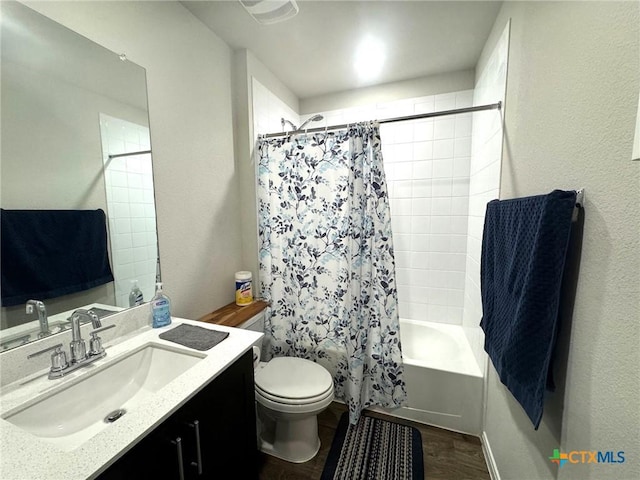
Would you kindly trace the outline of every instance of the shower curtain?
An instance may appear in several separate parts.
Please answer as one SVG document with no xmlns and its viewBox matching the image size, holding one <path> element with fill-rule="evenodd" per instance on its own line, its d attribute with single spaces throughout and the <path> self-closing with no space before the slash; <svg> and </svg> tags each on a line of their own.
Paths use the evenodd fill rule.
<svg viewBox="0 0 640 480">
<path fill-rule="evenodd" d="M 378 123 L 361 123 L 337 132 L 297 135 L 259 141 L 258 187 L 260 276 L 261 296 L 270 303 L 265 322 L 265 356 L 296 356 L 312 360 L 326 367 L 333 374 L 336 397 L 348 405 L 351 423 L 357 423 L 361 410 L 369 406 L 398 407 L 406 404 L 406 390 L 404 385 L 389 204 L 381 155 Z"/>
</svg>

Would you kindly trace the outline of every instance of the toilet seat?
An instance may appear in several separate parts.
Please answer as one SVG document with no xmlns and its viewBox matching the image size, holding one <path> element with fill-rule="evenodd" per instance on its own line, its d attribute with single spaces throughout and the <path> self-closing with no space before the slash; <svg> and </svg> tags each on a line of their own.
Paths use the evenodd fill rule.
<svg viewBox="0 0 640 480">
<path fill-rule="evenodd" d="M 293 357 L 277 357 L 259 367 L 255 374 L 255 380 L 256 392 L 271 400 L 279 403 L 294 404 L 300 404 L 313 403 L 326 397 L 333 389 L 333 381 L 331 375 L 324 367 L 309 360 Z"/>
<path fill-rule="evenodd" d="M 305 405 L 320 402 L 333 395 L 333 384 L 326 391 L 319 395 L 312 397 L 308 397 L 300 399 L 292 399 L 268 393 L 261 389 L 256 384 L 256 395 L 275 403 L 285 405 Z"/>
</svg>

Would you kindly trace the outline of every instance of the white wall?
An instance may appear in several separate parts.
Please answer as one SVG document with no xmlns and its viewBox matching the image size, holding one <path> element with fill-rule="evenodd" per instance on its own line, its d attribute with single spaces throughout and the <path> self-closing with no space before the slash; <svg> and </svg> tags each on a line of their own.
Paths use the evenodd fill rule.
<svg viewBox="0 0 640 480">
<path fill-rule="evenodd" d="M 234 272 L 241 268 L 241 246 L 239 218 L 239 199 L 234 159 L 231 84 L 232 55 L 229 47 L 177 2 L 24 2 L 29 6 L 113 51 L 126 53 L 127 58 L 146 69 L 158 223 L 158 230 L 162 277 L 166 292 L 173 300 L 172 313 L 178 316 L 197 318 L 232 301 L 234 297 Z"/>
<path fill-rule="evenodd" d="M 640 163 L 630 161 L 634 124 L 640 86 L 639 2 L 511 2 L 503 4 L 485 52 L 489 52 L 511 17 L 511 35 L 507 86 L 501 198 L 510 198 L 548 192 L 555 188 L 567 189 L 586 188 L 584 235 L 573 320 L 564 324 L 560 343 L 559 388 L 546 404 L 540 429 L 535 432 L 524 412 L 498 380 L 493 366 L 489 368 L 485 432 L 501 479 L 640 479 L 638 448 L 640 444 L 640 347 L 640 234 Z M 555 447 L 565 452 L 576 450 L 626 451 L 627 461 L 621 464 L 568 464 L 559 468 L 548 460 Z"/>
<path fill-rule="evenodd" d="M 253 271 L 254 278 L 258 278 L 259 267 L 258 258 L 258 243 L 256 197 L 256 176 L 254 154 L 255 139 L 258 133 L 269 133 L 280 130 L 279 117 L 291 112 L 290 122 L 297 122 L 298 98 L 248 50 L 240 50 L 234 53 L 234 80 L 233 84 L 235 137 L 237 169 L 239 173 L 240 209 L 242 248 L 242 270 Z M 258 98 L 254 100 L 254 85 L 258 90 Z M 268 130 L 256 132 L 256 128 Z M 259 111 L 254 110 L 257 105 Z"/>
</svg>

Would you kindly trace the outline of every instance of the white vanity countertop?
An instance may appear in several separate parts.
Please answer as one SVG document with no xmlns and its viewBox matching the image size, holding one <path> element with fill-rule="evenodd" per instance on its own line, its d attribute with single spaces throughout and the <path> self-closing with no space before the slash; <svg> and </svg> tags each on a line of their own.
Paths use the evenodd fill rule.
<svg viewBox="0 0 640 480">
<path fill-rule="evenodd" d="M 172 324 L 166 327 L 155 329 L 144 327 L 123 338 L 104 344 L 107 356 L 60 379 L 52 380 L 47 379 L 47 371 L 42 371 L 3 387 L 0 393 L 0 479 L 35 480 L 39 479 L 66 480 L 91 478 L 100 473 L 167 418 L 210 381 L 217 376 L 249 349 L 263 335 L 256 332 L 177 318 L 173 318 Z M 31 434 L 4 420 L 5 414 L 27 401 L 91 372 L 92 367 L 105 364 L 149 342 L 197 352 L 206 356 L 194 366 L 165 386 L 143 404 L 100 432 L 73 451 L 63 451 L 54 445 Z M 194 325 L 214 330 L 231 332 L 228 337 L 208 351 L 198 351 L 158 338 L 159 334 L 167 331 L 182 323 Z"/>
</svg>

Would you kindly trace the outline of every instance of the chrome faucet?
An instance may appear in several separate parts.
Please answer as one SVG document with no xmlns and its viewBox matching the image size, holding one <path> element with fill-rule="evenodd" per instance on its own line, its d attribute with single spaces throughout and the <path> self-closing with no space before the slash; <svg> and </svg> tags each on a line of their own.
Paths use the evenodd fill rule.
<svg viewBox="0 0 640 480">
<path fill-rule="evenodd" d="M 49 379 L 59 378 L 83 366 L 88 365 L 101 358 L 106 357 L 106 352 L 102 346 L 101 339 L 97 334 L 108 329 L 115 327 L 115 324 L 102 327 L 101 322 L 97 314 L 91 310 L 77 309 L 71 317 L 72 340 L 70 343 L 70 361 L 67 361 L 67 357 L 65 352 L 61 350 L 63 345 L 61 343 L 36 352 L 27 356 L 28 359 L 53 350 L 51 357 L 51 367 L 49 373 Z M 90 320 L 94 329 L 90 333 L 91 337 L 89 350 L 88 353 L 85 342 L 81 335 L 81 320 Z"/>
<path fill-rule="evenodd" d="M 34 300 L 28 300 L 26 303 L 26 314 L 33 314 L 35 309 L 37 311 L 40 330 L 38 337 L 41 338 L 52 334 L 49 329 L 47 313 L 45 305 L 42 301 Z"/>
<path fill-rule="evenodd" d="M 101 322 L 98 316 L 92 310 L 78 309 L 71 316 L 71 320 L 72 340 L 70 344 L 71 364 L 83 361 L 87 358 L 87 354 L 85 341 L 81 338 L 81 320 L 86 320 L 91 321 L 93 328 L 97 329 L 101 327 Z"/>
</svg>

